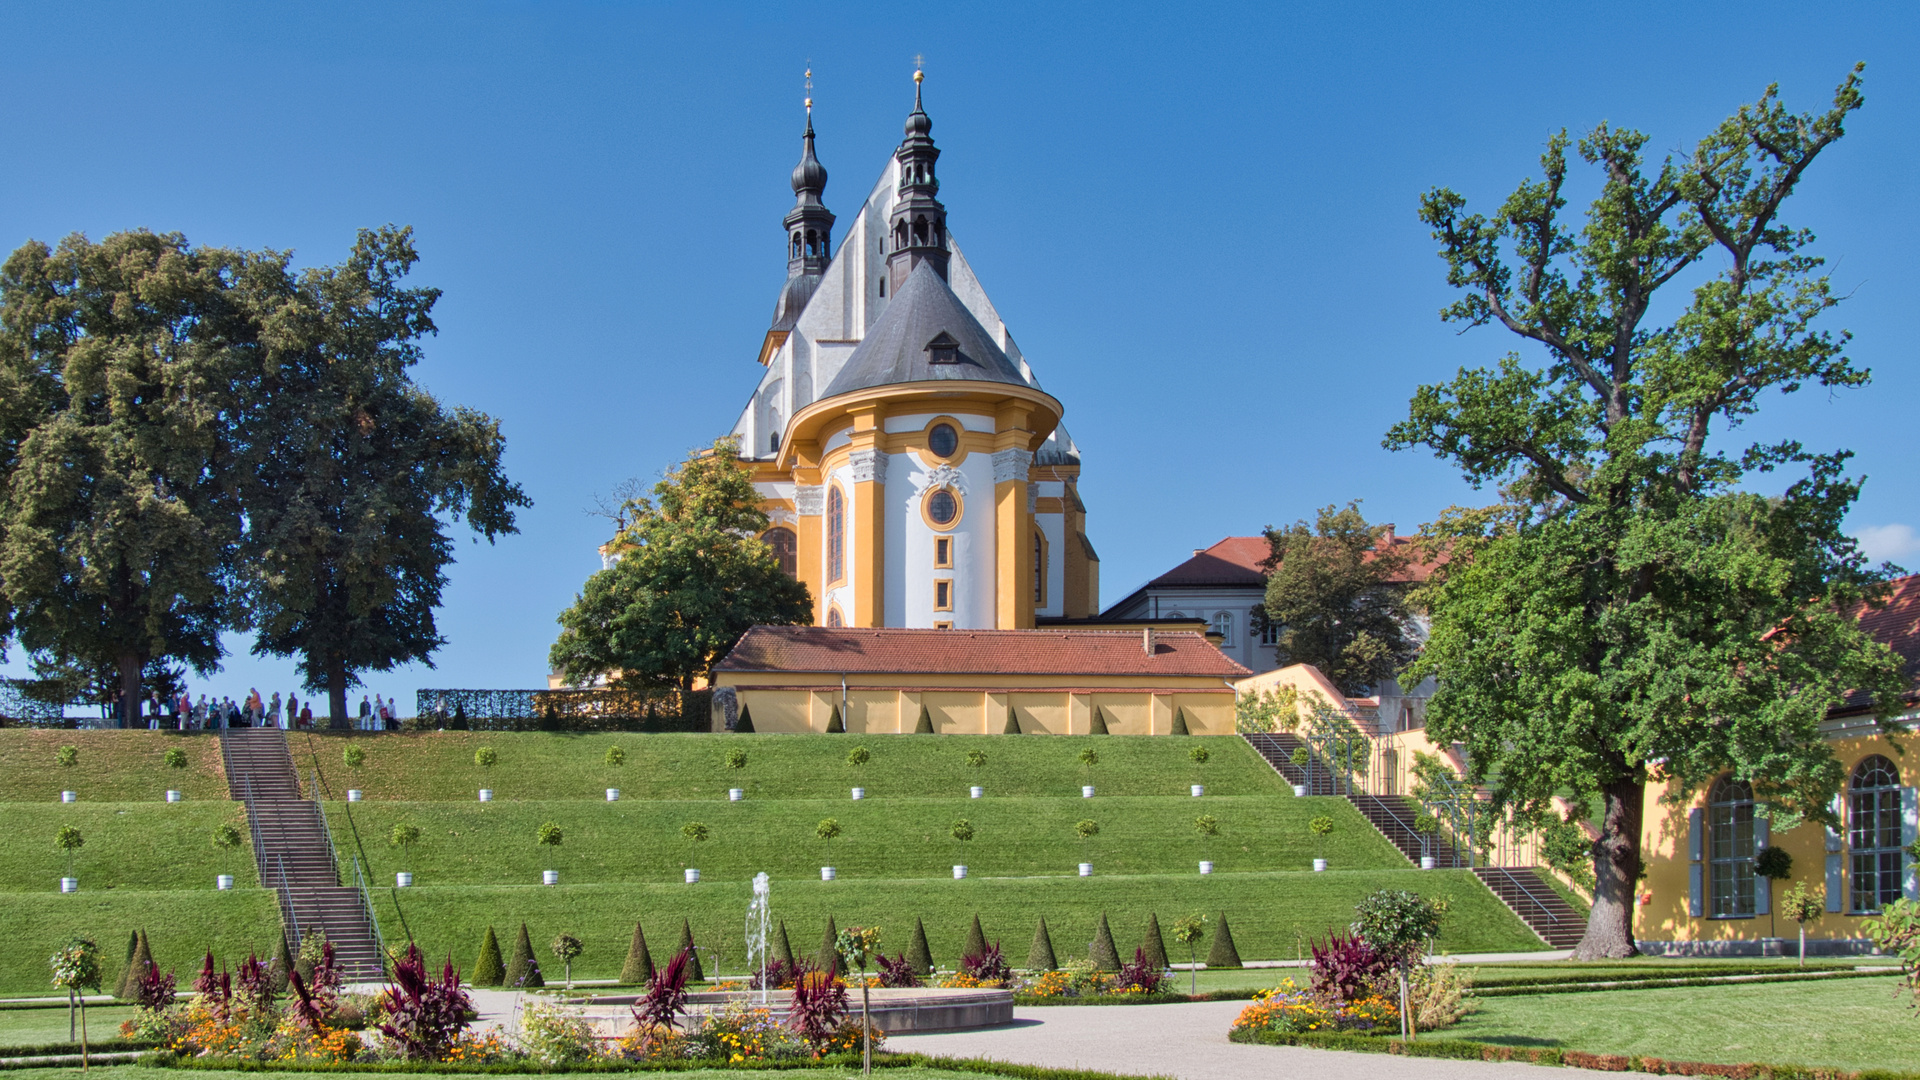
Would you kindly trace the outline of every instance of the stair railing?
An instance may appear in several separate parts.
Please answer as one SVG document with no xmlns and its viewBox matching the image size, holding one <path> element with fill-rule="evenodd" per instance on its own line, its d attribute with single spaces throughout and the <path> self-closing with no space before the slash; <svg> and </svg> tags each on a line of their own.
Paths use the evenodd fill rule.
<svg viewBox="0 0 1920 1080">
<path fill-rule="evenodd" d="M 1535 907 L 1539 910 L 1549 924 L 1556 925 L 1561 921 L 1551 908 L 1512 871 L 1505 868 L 1490 868 L 1482 868 L 1487 874 L 1498 874 Z"/>
<path fill-rule="evenodd" d="M 304 939 L 301 933 L 296 909 L 291 893 L 286 873 L 284 855 L 276 855 L 279 864 L 280 902 L 284 913 L 294 932 L 294 949 L 296 953 Z"/>
<path fill-rule="evenodd" d="M 387 956 L 384 940 L 371 900 L 367 881 L 362 872 L 360 858 L 356 856 L 353 861 L 356 892 L 361 902 L 363 918 L 371 929 L 376 949 L 376 960 L 384 976 Z"/>
<path fill-rule="evenodd" d="M 343 803 L 343 809 L 357 853 L 354 863 L 354 870 L 365 916 L 374 931 L 376 941 L 380 941 L 380 932 L 365 879 L 361 871 L 362 861 L 370 865 L 353 814 L 351 802 Z M 325 784 L 324 773 L 320 770 L 318 754 L 310 733 L 308 737 L 309 750 L 313 763 L 313 772 L 316 796 Z M 316 808 L 326 829 L 329 851 L 337 868 L 338 860 L 334 847 L 330 824 L 324 812 L 316 801 Z M 379 961 L 384 974 L 386 955 L 382 944 Z M 397 912 L 399 907 L 397 893 L 394 899 Z M 325 789 L 330 798 L 330 785 L 326 785 Z"/>
</svg>

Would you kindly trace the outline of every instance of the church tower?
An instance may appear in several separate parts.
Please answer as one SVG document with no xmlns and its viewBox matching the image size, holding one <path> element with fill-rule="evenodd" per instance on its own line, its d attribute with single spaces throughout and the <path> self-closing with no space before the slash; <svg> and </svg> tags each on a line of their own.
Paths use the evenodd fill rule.
<svg viewBox="0 0 1920 1080">
<path fill-rule="evenodd" d="M 810 100 L 800 163 L 791 176 L 797 203 L 784 219 L 789 270 L 759 354 L 765 373 L 733 430 L 772 524 L 763 538 L 814 597 L 816 624 L 829 626 L 1029 629 L 1046 620 L 1088 618 L 1098 612 L 1098 559 L 1084 532 L 1085 508 L 1076 495 L 1081 456 L 1059 421 L 1064 407 L 1041 387 L 949 231 L 935 166 L 940 154 L 923 101 L 923 74 L 916 71 L 914 105 L 888 165 L 835 248 L 830 246 L 835 219 L 821 200 L 827 176 L 816 155 Z"/>
</svg>

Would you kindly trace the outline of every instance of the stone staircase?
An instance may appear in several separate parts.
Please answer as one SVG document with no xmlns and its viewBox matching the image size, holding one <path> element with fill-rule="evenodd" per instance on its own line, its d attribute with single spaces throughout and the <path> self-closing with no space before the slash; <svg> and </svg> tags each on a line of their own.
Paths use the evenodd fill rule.
<svg viewBox="0 0 1920 1080">
<path fill-rule="evenodd" d="M 222 732 L 222 747 L 231 798 L 245 802 L 262 886 L 276 890 L 283 922 L 297 950 L 299 940 L 318 930 L 334 945 L 337 963 L 348 981 L 379 980 L 384 971 L 373 920 L 361 890 L 340 883 L 335 853 L 319 803 L 301 797 L 299 779 L 283 732 L 277 729 L 229 729 Z"/>
<path fill-rule="evenodd" d="M 1292 785 L 1307 785 L 1309 795 L 1342 796 L 1415 865 L 1423 854 L 1431 854 L 1436 868 L 1458 868 L 1470 865 L 1469 854 L 1437 834 L 1426 847 L 1412 823 L 1419 812 L 1416 800 L 1405 796 L 1383 797 L 1348 789 L 1306 741 L 1290 733 L 1244 734 L 1251 747 Z M 1477 878 L 1547 944 L 1554 948 L 1572 948 L 1584 934 L 1586 921 L 1548 882 L 1538 867 L 1472 867 Z M 1304 747 L 1313 759 L 1305 767 L 1292 764 L 1292 753 Z"/>
</svg>

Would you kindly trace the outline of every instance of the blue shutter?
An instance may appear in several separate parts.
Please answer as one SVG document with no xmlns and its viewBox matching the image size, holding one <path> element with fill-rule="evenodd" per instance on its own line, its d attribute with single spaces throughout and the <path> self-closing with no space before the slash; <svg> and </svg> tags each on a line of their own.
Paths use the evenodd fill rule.
<svg viewBox="0 0 1920 1080">
<path fill-rule="evenodd" d="M 1920 868 L 1911 852 L 1916 840 L 1920 840 L 1920 790 L 1912 786 L 1900 788 L 1902 820 L 1902 845 L 1910 851 L 1903 855 L 1905 870 L 1903 893 L 1907 900 L 1920 900 Z"/>
<path fill-rule="evenodd" d="M 1833 826 L 1827 826 L 1825 830 L 1825 850 L 1830 853 L 1842 851 L 1843 833 Z M 1832 801 L 1831 808 L 1836 821 L 1844 822 L 1844 795 L 1836 795 Z"/>
<path fill-rule="evenodd" d="M 1843 880 L 1842 871 L 1844 855 L 1837 853 L 1828 853 L 1825 859 L 1825 908 L 1827 912 L 1834 913 L 1840 912 L 1843 907 Z"/>
<path fill-rule="evenodd" d="M 1702 862 L 1704 838 L 1703 819 L 1704 812 L 1700 807 L 1688 810 L 1688 829 L 1689 859 L 1694 862 Z"/>
<path fill-rule="evenodd" d="M 1688 810 L 1688 848 L 1690 857 L 1688 906 L 1689 916 L 1696 918 L 1704 916 L 1705 898 L 1705 885 L 1702 861 L 1704 836 L 1703 821 L 1703 810 L 1698 807 Z"/>
<path fill-rule="evenodd" d="M 1770 915 L 1772 880 L 1756 875 L 1755 890 L 1755 916 Z M 1763 817 L 1755 817 L 1754 829 L 1755 852 L 1756 856 L 1770 845 L 1770 820 Z"/>
</svg>

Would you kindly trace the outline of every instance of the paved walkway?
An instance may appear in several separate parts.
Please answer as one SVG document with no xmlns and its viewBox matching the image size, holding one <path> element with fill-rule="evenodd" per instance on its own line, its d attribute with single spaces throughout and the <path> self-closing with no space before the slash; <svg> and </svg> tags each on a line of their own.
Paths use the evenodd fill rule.
<svg viewBox="0 0 1920 1080">
<path fill-rule="evenodd" d="M 1234 1044 L 1227 1040 L 1228 1029 L 1246 1002 L 1208 1002 L 1149 1006 L 1055 1006 L 1016 1008 L 1013 1026 L 975 1031 L 889 1037 L 890 1049 L 948 1056 L 979 1057 L 1046 1067 L 1093 1069 L 1123 1074 L 1169 1076 L 1184 1080 L 1243 1080 L 1248 1077 L 1301 1078 L 1324 1080 L 1540 1080 L 1611 1075 L 1557 1067 L 1396 1057 L 1387 1055 Z"/>
</svg>

